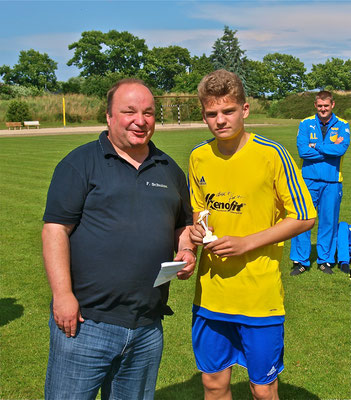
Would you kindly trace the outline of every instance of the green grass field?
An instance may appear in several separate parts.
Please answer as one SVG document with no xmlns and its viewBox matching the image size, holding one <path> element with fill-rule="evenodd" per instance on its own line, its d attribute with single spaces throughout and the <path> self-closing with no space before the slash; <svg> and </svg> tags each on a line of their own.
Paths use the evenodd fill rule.
<svg viewBox="0 0 351 400">
<path fill-rule="evenodd" d="M 49 333 L 47 323 L 49 312 L 50 292 L 42 264 L 40 235 L 47 191 L 53 170 L 58 161 L 72 149 L 79 145 L 95 139 L 97 134 L 80 135 L 4 138 L 0 139 L 1 230 L 2 242 L 0 250 L 1 264 L 1 312 L 0 316 L 1 342 L 1 399 L 42 399 L 49 342 Z M 301 276 L 290 277 L 289 243 L 287 241 L 282 264 L 283 276 L 286 293 L 285 371 L 280 375 L 280 399 L 298 400 L 331 399 L 351 399 L 350 385 L 351 379 L 350 365 L 351 357 L 350 328 L 350 281 L 347 276 L 335 268 L 335 273 L 330 276 L 317 271 L 315 245 L 312 252 L 313 268 Z M 201 399 L 203 395 L 201 377 L 195 366 L 191 345 L 191 309 L 195 278 L 188 281 L 173 281 L 171 287 L 170 304 L 176 314 L 164 320 L 165 347 L 157 385 L 156 400 L 184 400 Z M 194 145 L 211 136 L 205 128 L 183 131 L 166 131 L 155 133 L 153 140 L 162 149 L 172 156 L 186 172 L 189 153 Z M 288 125 L 249 128 L 286 146 L 297 161 L 297 153 L 295 144 L 297 123 Z M 341 220 L 351 221 L 351 150 L 344 159 L 344 194 L 340 216 Z M 233 367 L 232 390 L 234 399 L 250 399 L 247 374 L 241 367 Z M 313 229 L 313 240 L 315 244 L 316 229 Z"/>
</svg>

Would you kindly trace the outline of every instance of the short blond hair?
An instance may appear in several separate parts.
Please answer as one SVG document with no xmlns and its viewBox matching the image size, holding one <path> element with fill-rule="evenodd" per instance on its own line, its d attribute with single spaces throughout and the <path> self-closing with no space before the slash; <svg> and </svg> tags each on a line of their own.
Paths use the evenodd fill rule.
<svg viewBox="0 0 351 400">
<path fill-rule="evenodd" d="M 237 74 L 228 71 L 223 69 L 219 69 L 210 73 L 204 77 L 201 81 L 198 86 L 198 96 L 203 106 L 209 97 L 218 97 L 229 96 L 239 104 L 243 105 L 246 101 L 245 91 L 241 80 Z"/>
<path fill-rule="evenodd" d="M 315 102 L 319 99 L 324 101 L 328 99 L 330 99 L 330 100 L 332 104 L 334 100 L 333 98 L 333 94 L 329 91 L 323 90 L 316 94 L 315 98 Z"/>
</svg>

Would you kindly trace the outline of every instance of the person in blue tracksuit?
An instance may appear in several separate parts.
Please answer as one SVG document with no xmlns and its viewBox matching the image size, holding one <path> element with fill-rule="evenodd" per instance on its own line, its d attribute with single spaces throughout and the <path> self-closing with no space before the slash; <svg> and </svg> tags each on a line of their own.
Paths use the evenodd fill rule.
<svg viewBox="0 0 351 400">
<path fill-rule="evenodd" d="M 350 272 L 351 245 L 351 226 L 346 222 L 340 222 L 338 227 L 337 244 L 337 259 L 340 270 L 345 273 L 349 274 Z"/>
<path fill-rule="evenodd" d="M 316 96 L 314 104 L 317 111 L 316 115 L 306 118 L 300 122 L 297 138 L 297 146 L 299 155 L 303 161 L 302 168 L 302 175 L 310 192 L 319 217 L 317 240 L 317 263 L 320 270 L 325 273 L 333 274 L 332 268 L 335 262 L 338 223 L 340 206 L 342 195 L 342 175 L 341 170 L 343 157 L 350 143 L 350 128 L 348 122 L 336 116 L 332 111 L 335 105 L 332 95 L 329 91 L 321 91 Z M 291 239 L 291 248 L 290 257 L 293 262 L 293 268 L 290 275 L 298 275 L 306 271 L 310 266 L 311 239 L 310 241 L 311 230 Z"/>
</svg>

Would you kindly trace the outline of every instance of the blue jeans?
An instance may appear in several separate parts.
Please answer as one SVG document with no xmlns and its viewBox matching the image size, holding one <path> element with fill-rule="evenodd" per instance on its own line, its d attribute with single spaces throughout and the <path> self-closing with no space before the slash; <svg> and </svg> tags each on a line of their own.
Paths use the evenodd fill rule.
<svg viewBox="0 0 351 400">
<path fill-rule="evenodd" d="M 79 326 L 77 334 L 74 338 L 67 338 L 57 326 L 51 314 L 49 325 L 50 329 L 50 349 L 45 386 L 45 400 L 82 400 L 95 399 L 101 386 L 101 398 L 113 400 L 150 400 L 154 398 L 155 387 L 163 346 L 163 335 L 161 321 L 134 330 L 115 325 L 87 320 Z"/>
</svg>

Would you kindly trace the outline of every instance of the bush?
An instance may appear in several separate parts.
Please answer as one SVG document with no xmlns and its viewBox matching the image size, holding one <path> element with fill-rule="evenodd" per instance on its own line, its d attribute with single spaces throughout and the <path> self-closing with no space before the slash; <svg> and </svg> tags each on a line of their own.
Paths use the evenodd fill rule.
<svg viewBox="0 0 351 400">
<path fill-rule="evenodd" d="M 6 114 L 6 121 L 11 122 L 22 122 L 22 123 L 26 120 L 31 120 L 32 118 L 29 109 L 28 105 L 26 102 L 19 100 L 12 100 L 9 104 Z"/>
<path fill-rule="evenodd" d="M 344 115 L 345 119 L 349 121 L 350 123 L 351 121 L 351 108 L 347 108 L 344 113 Z"/>
<path fill-rule="evenodd" d="M 28 87 L 19 85 L 9 85 L 0 83 L 0 99 L 3 100 L 8 100 L 21 97 L 39 96 L 43 94 L 43 91 L 33 86 Z"/>
<path fill-rule="evenodd" d="M 107 106 L 106 102 L 102 102 L 99 108 L 98 109 L 96 116 L 96 118 L 98 122 L 106 124 L 107 123 L 106 118 L 106 112 Z"/>
</svg>

